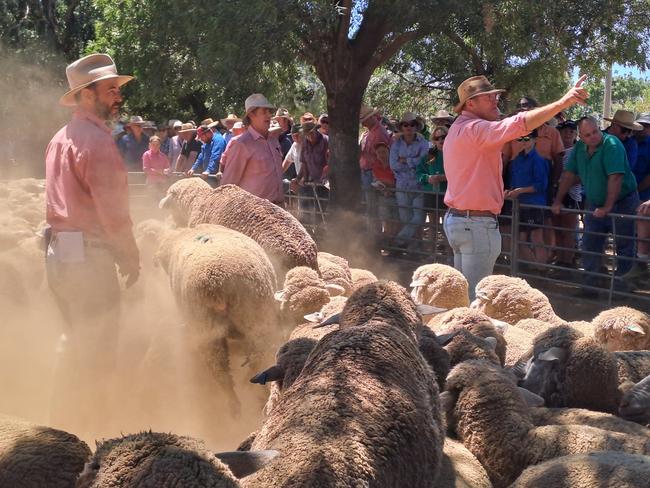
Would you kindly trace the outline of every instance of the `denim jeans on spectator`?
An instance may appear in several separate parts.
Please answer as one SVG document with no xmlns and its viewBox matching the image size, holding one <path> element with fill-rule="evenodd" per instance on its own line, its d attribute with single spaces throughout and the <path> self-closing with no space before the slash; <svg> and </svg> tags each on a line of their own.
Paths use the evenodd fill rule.
<svg viewBox="0 0 650 488">
<path fill-rule="evenodd" d="M 633 237 L 635 228 L 633 219 L 612 218 L 609 215 L 603 218 L 596 218 L 591 214 L 585 214 L 584 221 L 584 234 L 582 240 L 582 250 L 590 252 L 599 253 L 599 255 L 583 254 L 583 263 L 585 271 L 597 273 L 600 268 L 606 240 L 606 233 L 615 233 L 616 257 L 624 257 L 633 258 L 635 254 L 635 241 Z M 636 190 L 615 203 L 610 213 L 635 215 L 640 202 Z M 633 262 L 626 259 L 616 259 L 616 276 L 623 275 L 632 269 Z M 593 286 L 597 283 L 598 277 L 587 275 L 585 279 L 585 284 Z M 588 203 L 586 209 L 592 212 L 598 206 Z"/>
<path fill-rule="evenodd" d="M 423 209 L 424 205 L 424 195 L 421 193 L 397 191 L 396 198 L 400 220 L 403 226 L 396 237 L 396 245 L 405 245 L 409 244 L 409 240 L 413 238 L 417 232 L 417 228 L 423 224 L 425 220 L 425 213 Z"/>
<path fill-rule="evenodd" d="M 501 251 L 501 237 L 496 219 L 489 217 L 468 217 L 452 215 L 448 212 L 445 216 L 443 227 L 450 246 L 454 254 L 454 267 L 462 273 L 468 281 L 470 300 L 475 299 L 475 286 L 483 278 L 492 274 L 495 262 Z"/>
</svg>

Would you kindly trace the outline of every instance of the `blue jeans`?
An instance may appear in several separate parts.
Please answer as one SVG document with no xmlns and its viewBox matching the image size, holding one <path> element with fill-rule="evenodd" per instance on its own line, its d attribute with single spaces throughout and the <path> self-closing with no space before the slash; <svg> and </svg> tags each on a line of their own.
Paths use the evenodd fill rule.
<svg viewBox="0 0 650 488">
<path fill-rule="evenodd" d="M 598 272 L 600 268 L 606 240 L 608 233 L 614 233 L 616 252 L 617 257 L 624 257 L 633 258 L 635 254 L 635 246 L 634 233 L 635 227 L 633 219 L 613 218 L 609 216 L 602 218 L 597 218 L 590 214 L 585 214 L 584 221 L 584 234 L 582 240 L 582 250 L 597 253 L 602 255 L 583 254 L 583 264 L 586 272 Z M 611 213 L 635 215 L 640 202 L 638 193 L 634 191 L 614 204 Z M 631 270 L 633 262 L 626 259 L 616 259 L 616 276 L 620 276 Z M 593 285 L 597 282 L 598 277 L 588 275 L 585 279 L 585 284 Z M 598 206 L 588 203 L 586 209 L 592 211 Z M 597 235 L 593 233 L 603 234 L 605 235 Z"/>
<path fill-rule="evenodd" d="M 396 237 L 396 245 L 404 245 L 416 235 L 417 228 L 423 224 L 425 220 L 424 203 L 424 195 L 421 193 L 398 191 L 396 193 L 396 200 L 399 207 L 398 210 L 400 220 L 403 225 Z"/>
<path fill-rule="evenodd" d="M 470 300 L 475 299 L 475 287 L 481 279 L 492 274 L 495 262 L 501 251 L 501 237 L 496 219 L 491 217 L 469 217 L 453 215 L 448 212 L 445 216 L 443 226 L 446 236 L 454 254 L 454 267 L 462 273 L 468 281 Z"/>
</svg>

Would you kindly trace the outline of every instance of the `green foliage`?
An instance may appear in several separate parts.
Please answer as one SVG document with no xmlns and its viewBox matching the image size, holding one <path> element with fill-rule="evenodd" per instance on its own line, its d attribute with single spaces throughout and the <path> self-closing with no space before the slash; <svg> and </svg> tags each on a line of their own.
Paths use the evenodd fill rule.
<svg viewBox="0 0 650 488">
<path fill-rule="evenodd" d="M 625 76 L 614 76 L 612 82 L 612 113 L 618 109 L 625 109 L 633 111 L 637 113 L 644 112 L 650 112 L 650 80 L 636 78 L 630 75 Z M 604 79 L 600 79 L 590 80 L 584 85 L 589 94 L 588 104 L 584 107 L 574 107 L 566 114 L 571 118 L 576 119 L 583 115 L 592 114 L 602 116 L 604 95 Z"/>
</svg>

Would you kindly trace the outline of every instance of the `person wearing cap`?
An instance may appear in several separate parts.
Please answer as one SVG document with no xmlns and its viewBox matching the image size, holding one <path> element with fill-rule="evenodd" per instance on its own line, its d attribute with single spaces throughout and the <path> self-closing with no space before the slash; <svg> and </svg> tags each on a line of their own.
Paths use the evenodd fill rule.
<svg viewBox="0 0 650 488">
<path fill-rule="evenodd" d="M 206 177 L 209 175 L 213 175 L 219 172 L 220 161 L 226 145 L 224 138 L 217 130 L 212 128 L 216 126 L 218 122 L 213 122 L 209 119 L 203 122 L 209 122 L 209 124 L 200 126 L 197 130 L 197 139 L 201 141 L 202 145 L 199 155 L 192 167 L 187 173 L 189 177 L 200 172 L 202 177 Z"/>
<path fill-rule="evenodd" d="M 639 205 L 639 200 L 636 181 L 627 160 L 626 152 L 620 140 L 616 137 L 601 131 L 596 120 L 591 117 L 583 117 L 577 123 L 580 139 L 576 144 L 561 178 L 560 186 L 552 206 L 553 213 L 560 214 L 562 201 L 571 186 L 578 182 L 578 178 L 582 182 L 587 200 L 582 246 L 584 251 L 582 259 L 585 270 L 590 273 L 599 273 L 607 234 L 615 230 L 616 250 L 617 257 L 634 258 L 634 223 L 633 219 L 609 218 L 607 214 L 612 213 L 634 215 Z M 629 288 L 620 278 L 632 269 L 632 261 L 618 258 L 616 268 L 616 280 L 614 285 L 617 290 L 625 291 Z M 592 287 L 597 284 L 598 278 L 590 274 L 585 277 L 585 284 Z M 582 292 L 585 297 L 597 297 L 597 291 L 585 288 Z"/>
<path fill-rule="evenodd" d="M 277 122 L 282 128 L 282 132 L 279 137 L 279 141 L 282 149 L 283 158 L 285 158 L 291 148 L 293 141 L 291 137 L 292 121 L 289 113 L 287 109 L 283 108 L 278 108 L 276 112 L 275 116 L 273 120 Z"/>
<path fill-rule="evenodd" d="M 300 158 L 302 149 L 302 128 L 301 124 L 294 124 L 291 128 L 292 145 L 289 151 L 285 157 L 282 164 L 283 178 L 294 180 L 300 171 L 302 163 Z"/>
<path fill-rule="evenodd" d="M 390 150 L 390 166 L 396 178 L 396 199 L 398 206 L 398 211 L 402 227 L 396 236 L 395 245 L 402 248 L 415 248 L 418 243 L 411 242 L 416 233 L 425 220 L 424 203 L 424 195 L 416 175 L 416 168 L 421 161 L 428 153 L 429 145 L 426 139 L 418 132 L 422 128 L 415 114 L 411 112 L 405 112 L 399 122 L 401 134 L 392 144 Z"/>
<path fill-rule="evenodd" d="M 318 121 L 319 129 L 318 129 L 321 134 L 328 136 L 329 134 L 329 117 L 327 113 L 324 113 L 319 116 Z"/>
<path fill-rule="evenodd" d="M 181 140 L 181 150 L 176 162 L 172 164 L 173 172 L 185 173 L 192 167 L 201 150 L 201 142 L 196 137 L 196 129 L 193 123 L 188 122 L 183 124 L 178 132 L 178 135 Z"/>
<path fill-rule="evenodd" d="M 147 123 L 141 116 L 131 116 L 127 125 L 127 134 L 119 140 L 118 146 L 127 166 L 130 171 L 141 171 L 142 155 L 148 148 L 148 143 L 149 137 L 144 132 L 144 128 Z"/>
<path fill-rule="evenodd" d="M 235 114 L 231 113 L 225 118 L 220 119 L 221 124 L 225 127 L 227 131 L 223 136 L 225 141 L 226 147 L 233 136 L 234 136 L 232 130 L 235 123 L 240 123 L 243 121 Z"/>
<path fill-rule="evenodd" d="M 444 202 L 449 208 L 445 217 L 444 230 L 454 254 L 454 267 L 461 271 L 468 281 L 471 298 L 474 298 L 476 283 L 492 273 L 495 262 L 501 251 L 501 236 L 498 228 L 497 217 L 504 203 L 503 168 L 501 151 L 504 144 L 527 134 L 553 117 L 556 113 L 577 103 L 584 103 L 588 95 L 581 86 L 586 77 L 581 77 L 574 87 L 556 102 L 502 119 L 498 107 L 499 97 L 504 90 L 494 88 L 485 76 L 474 76 L 462 82 L 458 88 L 459 103 L 453 109 L 459 115 L 452 125 L 443 145 L 444 166 L 448 184 Z"/>
<path fill-rule="evenodd" d="M 226 152 L 227 163 L 223 171 L 221 184 L 234 184 L 259 197 L 267 199 L 275 204 L 283 205 L 284 195 L 282 177 L 282 152 L 278 138 L 269 136 L 269 129 L 275 108 L 262 94 L 253 94 L 245 100 L 245 111 L 244 124 L 248 126 L 242 135 L 232 139 Z"/>
<path fill-rule="evenodd" d="M 60 104 L 74 108 L 71 121 L 54 135 L 45 152 L 46 191 L 46 221 L 50 228 L 46 259 L 47 282 L 65 321 L 65 340 L 60 341 L 51 408 L 51 423 L 78 432 L 90 432 L 94 421 L 104 425 L 110 416 L 109 379 L 114 372 L 119 328 L 120 286 L 118 274 L 125 278 L 127 287 L 135 283 L 139 275 L 139 253 L 132 230 L 132 222 L 130 217 L 126 168 L 107 122 L 117 118 L 122 101 L 120 87 L 134 78 L 119 74 L 112 59 L 107 54 L 92 54 L 67 65 L 66 73 L 70 90 L 60 98 Z M 75 405 L 74 413 L 70 412 L 69 405 Z"/>
</svg>

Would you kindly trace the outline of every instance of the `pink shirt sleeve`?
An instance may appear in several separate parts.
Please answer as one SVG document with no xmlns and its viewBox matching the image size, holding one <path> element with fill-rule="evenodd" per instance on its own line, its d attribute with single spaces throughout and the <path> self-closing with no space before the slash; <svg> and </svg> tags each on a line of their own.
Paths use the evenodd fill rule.
<svg viewBox="0 0 650 488">
<path fill-rule="evenodd" d="M 227 161 L 227 165 L 223 170 L 221 184 L 231 184 L 240 185 L 242 179 L 246 168 L 246 164 L 249 157 L 249 152 L 245 145 L 236 140 L 232 139 L 229 144 L 224 155 Z"/>
<path fill-rule="evenodd" d="M 468 125 L 470 135 L 476 145 L 483 147 L 503 146 L 505 143 L 523 136 L 530 132 L 527 128 L 525 122 L 525 113 L 520 113 L 499 121 L 489 121 L 477 118 L 471 121 Z"/>
<path fill-rule="evenodd" d="M 153 171 L 151 171 L 153 167 L 151 161 L 151 154 L 149 150 L 145 152 L 144 151 L 142 158 L 143 166 L 143 170 L 145 174 L 148 174 L 152 172 Z"/>
</svg>

